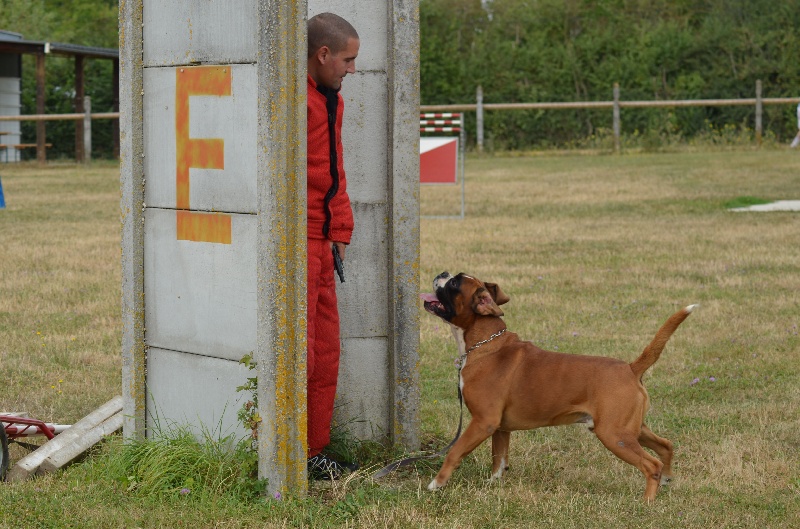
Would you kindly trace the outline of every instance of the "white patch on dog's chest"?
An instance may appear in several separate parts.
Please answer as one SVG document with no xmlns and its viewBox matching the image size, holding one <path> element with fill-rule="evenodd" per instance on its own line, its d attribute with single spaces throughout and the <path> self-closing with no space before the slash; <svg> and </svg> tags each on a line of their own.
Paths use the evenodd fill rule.
<svg viewBox="0 0 800 529">
<path fill-rule="evenodd" d="M 466 346 L 464 338 L 464 331 L 458 327 L 451 324 L 451 331 L 457 344 L 459 357 L 461 363 L 459 371 L 459 387 L 463 395 L 464 382 L 461 373 L 461 369 L 463 369 L 467 362 L 467 358 L 465 354 L 466 350 Z"/>
<path fill-rule="evenodd" d="M 457 343 L 459 355 L 463 355 L 466 351 L 466 347 L 464 337 L 464 331 L 458 327 L 454 325 L 450 324 L 452 333 Z"/>
</svg>

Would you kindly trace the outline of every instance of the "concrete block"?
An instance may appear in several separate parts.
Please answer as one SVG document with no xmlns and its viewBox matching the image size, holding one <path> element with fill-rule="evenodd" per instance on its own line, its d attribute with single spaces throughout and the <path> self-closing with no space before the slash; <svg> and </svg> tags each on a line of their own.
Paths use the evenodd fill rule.
<svg viewBox="0 0 800 529">
<path fill-rule="evenodd" d="M 378 338 L 351 338 L 342 340 L 342 354 L 340 362 L 339 379 L 334 420 L 335 423 L 344 424 L 352 434 L 361 439 L 383 439 L 391 435 L 393 411 L 391 408 L 393 389 L 385 383 L 391 379 L 389 353 L 389 340 L 383 336 Z"/>
<path fill-rule="evenodd" d="M 95 426 L 90 428 L 82 428 L 79 436 L 71 442 L 65 444 L 58 450 L 53 453 L 43 461 L 37 470 L 36 474 L 39 475 L 55 471 L 67 465 L 106 437 L 121 429 L 123 422 L 123 414 L 121 411 L 116 413 L 106 420 Z M 61 438 L 61 434 L 49 442 L 54 442 Z"/>
<path fill-rule="evenodd" d="M 206 0 L 143 0 L 143 50 L 144 66 L 183 65 L 202 63 L 213 63 L 217 64 L 255 62 L 258 54 L 258 3 L 251 0 L 210 1 Z"/>
<path fill-rule="evenodd" d="M 215 244 L 176 240 L 176 211 L 148 208 L 145 214 L 144 267 L 146 342 L 148 346 L 169 349 L 236 361 L 255 350 L 257 328 L 256 217 L 251 215 L 231 215 L 231 244 Z"/>
<path fill-rule="evenodd" d="M 341 283 L 336 280 L 342 338 L 361 337 L 385 337 L 389 335 L 389 309 L 390 303 L 389 270 L 387 266 L 375 266 L 374 263 L 385 263 L 389 261 L 388 238 L 388 207 L 384 204 L 377 205 L 354 203 L 355 228 L 352 241 L 347 250 L 345 268 L 345 283 Z"/>
<path fill-rule="evenodd" d="M 75 423 L 72 427 L 58 435 L 15 463 L 6 476 L 6 481 L 17 482 L 24 481 L 34 476 L 41 465 L 46 459 L 63 448 L 72 444 L 79 443 L 83 434 L 121 412 L 123 405 L 123 396 L 117 396 Z M 121 427 L 121 416 L 118 428 Z"/>
<path fill-rule="evenodd" d="M 350 20 L 362 36 L 356 74 L 347 77 L 343 86 L 345 163 L 357 226 L 346 262 L 347 283 L 338 285 L 343 345 L 337 419 L 363 438 L 388 438 L 414 450 L 418 445 L 418 116 L 418 0 L 310 0 L 297 3 L 242 0 L 147 0 L 121 4 L 121 105 L 130 111 L 122 116 L 123 318 L 123 382 L 126 398 L 126 437 L 143 437 L 147 427 L 188 426 L 198 435 L 248 435 L 235 416 L 246 396 L 234 390 L 253 374 L 237 361 L 250 352 L 258 359 L 259 397 L 265 417 L 259 442 L 259 476 L 269 479 L 269 492 L 306 489 L 303 413 L 305 399 L 304 208 L 304 12 L 332 11 Z M 230 71 L 230 85 L 194 82 L 194 96 L 181 91 L 180 71 Z"/>
<path fill-rule="evenodd" d="M 250 434 L 238 423 L 237 412 L 250 397 L 247 393 L 235 391 L 237 387 L 245 384 L 247 378 L 255 375 L 243 365 L 235 361 L 200 356 L 182 352 L 165 350 L 150 347 L 147 356 L 147 426 L 156 435 L 176 426 L 186 426 L 201 440 L 206 433 L 216 440 L 232 434 L 236 441 Z"/>
<path fill-rule="evenodd" d="M 348 193 L 352 202 L 377 203 L 387 203 L 390 178 L 389 169 L 389 152 L 387 148 L 389 133 L 385 116 L 389 113 L 386 74 L 382 72 L 363 72 L 344 79 L 341 93 L 345 103 L 345 117 L 342 129 L 342 139 L 344 146 L 345 169 L 348 181 Z"/>
<path fill-rule="evenodd" d="M 257 138 L 257 86 L 255 65 L 229 65 L 231 95 L 219 96 L 198 95 L 189 97 L 189 137 L 193 139 L 218 138 L 224 142 L 224 169 L 189 168 L 190 210 L 257 213 L 257 179 L 256 160 Z M 143 83 L 146 96 L 144 100 L 145 203 L 148 207 L 177 208 L 176 191 L 177 166 L 176 145 L 176 85 L 179 72 L 187 68 L 149 68 L 144 70 Z"/>
</svg>

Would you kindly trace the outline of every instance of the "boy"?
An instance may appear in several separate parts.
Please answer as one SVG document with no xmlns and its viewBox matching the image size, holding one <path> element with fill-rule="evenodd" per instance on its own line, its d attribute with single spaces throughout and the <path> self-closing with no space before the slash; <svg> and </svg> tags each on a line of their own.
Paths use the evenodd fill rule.
<svg viewBox="0 0 800 529">
<path fill-rule="evenodd" d="M 307 157 L 308 198 L 307 209 L 308 277 L 307 354 L 308 392 L 308 474 L 312 479 L 337 479 L 346 470 L 355 470 L 358 465 L 339 462 L 322 452 L 330 442 L 330 431 L 338 374 L 340 350 L 339 321 L 334 278 L 333 250 L 343 259 L 353 231 L 353 214 L 346 188 L 341 131 L 344 103 L 339 91 L 345 75 L 355 73 L 355 61 L 360 44 L 357 32 L 345 19 L 331 13 L 323 13 L 308 19 L 307 133 Z"/>
</svg>

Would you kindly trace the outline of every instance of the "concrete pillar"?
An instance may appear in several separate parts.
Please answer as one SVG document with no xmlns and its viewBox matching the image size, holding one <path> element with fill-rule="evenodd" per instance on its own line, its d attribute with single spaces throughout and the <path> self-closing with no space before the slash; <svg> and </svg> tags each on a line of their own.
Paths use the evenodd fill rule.
<svg viewBox="0 0 800 529">
<path fill-rule="evenodd" d="M 237 361 L 251 353 L 257 362 L 259 408 L 264 421 L 259 433 L 259 476 L 269 479 L 269 491 L 305 490 L 305 302 L 305 140 L 306 15 L 329 10 L 350 20 L 362 36 L 356 75 L 345 78 L 344 162 L 357 225 L 347 257 L 347 280 L 338 291 L 342 324 L 342 351 L 337 421 L 353 425 L 356 436 L 393 441 L 413 449 L 418 446 L 418 159 L 418 0 L 294 1 L 141 0 L 121 3 L 120 104 L 123 240 L 123 371 L 126 437 L 141 437 L 147 429 L 176 423 L 222 435 L 247 435 L 235 417 L 246 396 L 235 391 L 251 374 Z"/>
</svg>

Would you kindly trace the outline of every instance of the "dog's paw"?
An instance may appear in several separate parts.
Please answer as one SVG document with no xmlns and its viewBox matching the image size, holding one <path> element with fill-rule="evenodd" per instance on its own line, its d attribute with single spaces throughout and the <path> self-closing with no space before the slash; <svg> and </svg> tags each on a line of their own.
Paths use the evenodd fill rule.
<svg viewBox="0 0 800 529">
<path fill-rule="evenodd" d="M 504 459 L 502 459 L 498 469 L 490 475 L 490 481 L 495 481 L 501 479 L 504 475 L 504 474 L 509 468 Z"/>
<path fill-rule="evenodd" d="M 427 487 L 429 491 L 435 491 L 442 487 L 443 486 L 438 483 L 436 479 L 433 479 Z"/>
</svg>

